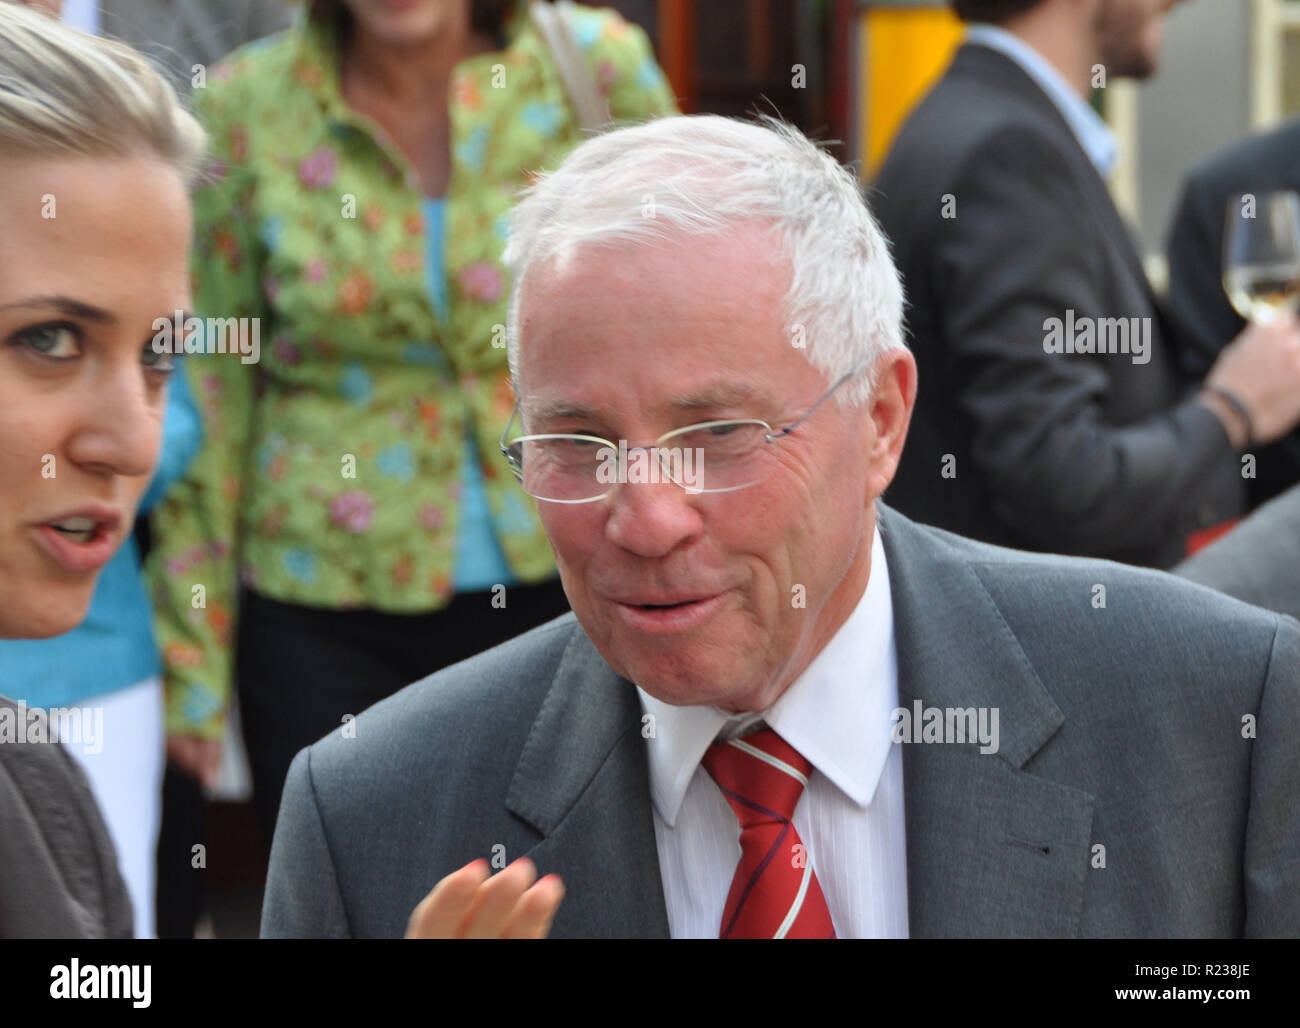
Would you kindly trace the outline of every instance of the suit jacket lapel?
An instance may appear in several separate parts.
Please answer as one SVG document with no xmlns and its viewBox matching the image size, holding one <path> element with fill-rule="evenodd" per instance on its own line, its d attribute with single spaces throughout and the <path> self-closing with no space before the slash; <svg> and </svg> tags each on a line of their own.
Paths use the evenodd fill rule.
<svg viewBox="0 0 1300 1028">
<path fill-rule="evenodd" d="M 1108 244 L 1128 269 L 1155 315 L 1160 317 L 1161 305 L 1151 285 L 1129 226 L 1116 207 L 1108 187 L 1097 169 L 1078 146 L 1076 140 L 1076 150 L 1086 167 L 1080 167 L 1079 172 L 1091 205 L 1099 220 L 1105 228 L 1104 235 Z"/>
<path fill-rule="evenodd" d="M 1075 936 L 1089 867 L 1087 856 L 1095 801 L 1091 795 L 1035 776 L 1025 766 L 1060 727 L 1064 717 L 1035 672 L 981 579 L 978 567 L 946 547 L 946 542 L 879 504 L 882 539 L 890 567 L 899 673 L 900 706 L 911 709 L 917 699 L 926 707 L 987 708 L 998 711 L 999 751 L 981 755 L 978 744 L 906 743 L 903 756 L 910 935 L 914 937 L 957 936 Z"/>
<path fill-rule="evenodd" d="M 552 927 L 551 937 L 668 938 L 669 932 L 654 831 L 647 758 L 641 731 L 641 708 L 633 686 L 613 672 L 575 621 L 571 638 L 520 758 L 506 798 L 507 808 L 541 833 L 545 838 L 528 853 L 543 874 L 555 871 L 564 879 L 566 894 Z"/>
</svg>

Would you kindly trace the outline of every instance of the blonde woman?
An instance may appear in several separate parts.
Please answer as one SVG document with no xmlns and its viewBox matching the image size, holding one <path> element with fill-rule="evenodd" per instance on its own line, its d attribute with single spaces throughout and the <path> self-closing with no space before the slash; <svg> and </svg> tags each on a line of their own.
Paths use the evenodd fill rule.
<svg viewBox="0 0 1300 1028">
<path fill-rule="evenodd" d="M 68 30 L 41 14 L 0 2 L 0 243 L 0 638 L 42 638 L 69 631 L 84 619 L 101 571 L 128 537 L 137 506 L 152 477 L 162 432 L 172 358 L 153 349 L 154 321 L 190 306 L 188 263 L 191 219 L 188 189 L 203 149 L 203 133 L 158 74 L 132 50 Z M 42 735 L 20 705 L 0 705 L 0 936 L 131 936 L 133 918 L 113 849 L 83 775 L 62 747 L 39 744 Z M 5 669 L 0 663 L 0 694 L 5 692 Z"/>
</svg>

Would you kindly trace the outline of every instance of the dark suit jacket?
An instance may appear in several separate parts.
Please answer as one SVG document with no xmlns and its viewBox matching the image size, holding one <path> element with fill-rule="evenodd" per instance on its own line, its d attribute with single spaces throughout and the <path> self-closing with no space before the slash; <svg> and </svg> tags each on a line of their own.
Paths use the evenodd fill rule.
<svg viewBox="0 0 1300 1028">
<path fill-rule="evenodd" d="M 880 506 L 881 534 L 890 572 L 901 705 L 998 708 L 1001 747 L 982 756 L 977 744 L 908 744 L 903 756 L 909 920 L 912 936 L 1217 936 L 1300 935 L 1300 759 L 1293 728 L 1300 720 L 1300 624 L 1167 575 L 1106 562 L 1037 555 L 991 547 L 924 527 Z M 570 614 L 424 680 L 360 714 L 353 739 L 336 732 L 297 755 L 289 772 L 273 846 L 262 924 L 264 936 L 400 937 L 412 910 L 438 880 L 476 857 L 530 855 L 542 874 L 559 872 L 567 890 L 552 927 L 554 937 L 666 937 L 668 926 L 653 825 L 646 746 L 636 689 L 608 666 Z M 1242 738 L 1242 716 L 1256 718 L 1257 738 Z M 1106 607 L 1093 607 L 1097 584 L 1106 586 Z"/>
<path fill-rule="evenodd" d="M 911 342 L 919 367 L 919 395 L 900 469 L 888 495 L 890 504 L 909 516 L 974 538 L 1020 548 L 1089 555 L 1169 568 L 1181 557 L 1187 533 L 1239 514 L 1243 500 L 1239 463 L 1217 418 L 1191 400 L 1171 358 L 1165 325 L 1134 246 L 1101 178 L 1052 102 L 1014 62 L 989 48 L 963 45 L 943 78 L 906 121 L 879 176 L 871 203 L 892 245 L 908 294 Z M 1079 318 L 1150 318 L 1152 356 L 1147 364 L 1134 364 L 1130 355 L 1063 355 L 1044 352 L 1047 318 L 1064 319 L 1069 309 Z M 955 457 L 955 477 L 943 476 L 945 454 Z M 944 217 L 946 196 L 955 201 L 956 217 Z"/>
<path fill-rule="evenodd" d="M 1170 232 L 1167 248 L 1169 267 L 1170 319 L 1174 326 L 1180 362 L 1187 373 L 1202 379 L 1223 349 L 1246 325 L 1228 301 L 1222 283 L 1224 233 L 1229 200 L 1239 204 L 1243 194 L 1300 189 L 1300 118 L 1273 132 L 1240 142 L 1201 165 L 1189 175 Z M 1255 507 L 1300 482 L 1300 428 L 1276 444 L 1256 449 L 1256 477 L 1245 482 L 1251 507 Z"/>
</svg>

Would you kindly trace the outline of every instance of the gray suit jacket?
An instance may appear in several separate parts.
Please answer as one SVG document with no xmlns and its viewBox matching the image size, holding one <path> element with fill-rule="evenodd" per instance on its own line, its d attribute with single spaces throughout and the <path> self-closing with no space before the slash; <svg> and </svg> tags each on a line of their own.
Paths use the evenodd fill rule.
<svg viewBox="0 0 1300 1028">
<path fill-rule="evenodd" d="M 1176 567 L 1174 573 L 1242 600 L 1291 617 L 1300 618 L 1300 484 L 1261 507 L 1228 534 Z"/>
<path fill-rule="evenodd" d="M 210 73 L 215 64 L 232 51 L 245 43 L 284 29 L 291 23 L 294 9 L 282 0 L 99 0 L 101 34 L 119 39 L 147 54 L 167 73 L 182 95 L 188 95 L 191 86 L 193 65 L 202 63 Z"/>
<path fill-rule="evenodd" d="M 1292 734 L 1300 719 L 1300 624 L 1165 575 L 1102 561 L 1038 555 L 991 547 L 918 525 L 880 505 L 881 534 L 890 569 L 902 705 L 998 707 L 1002 742 L 996 754 L 980 755 L 977 745 L 908 744 L 903 755 L 909 916 L 912 936 L 1300 936 L 1300 756 Z M 567 886 L 552 937 L 667 937 L 668 925 L 657 859 L 641 713 L 634 687 L 608 667 L 570 614 L 417 683 L 359 715 L 353 739 L 335 732 L 298 754 L 287 776 L 261 923 L 264 936 L 400 937 L 415 906 L 441 877 L 501 845 L 508 861 L 527 853 L 543 873 L 558 872 Z M 1255 718 L 1257 739 L 1242 738 L 1244 715 Z M 1105 609 L 1094 608 L 1095 585 L 1105 585 Z"/>
</svg>

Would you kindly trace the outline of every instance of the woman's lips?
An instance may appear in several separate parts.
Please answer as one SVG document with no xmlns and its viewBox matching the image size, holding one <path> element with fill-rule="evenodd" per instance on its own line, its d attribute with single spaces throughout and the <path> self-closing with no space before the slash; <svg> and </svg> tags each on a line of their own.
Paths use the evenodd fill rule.
<svg viewBox="0 0 1300 1028">
<path fill-rule="evenodd" d="M 655 607 L 615 601 L 615 605 L 620 617 L 628 627 L 640 632 L 650 634 L 677 634 L 695 629 L 707 621 L 722 607 L 725 597 L 725 592 L 706 598 L 698 599 L 673 606 Z"/>
<path fill-rule="evenodd" d="M 119 533 L 108 522 L 97 521 L 90 539 L 80 543 L 47 523 L 36 526 L 35 535 L 41 549 L 56 563 L 68 571 L 80 573 L 94 572 L 103 568 L 112 557 L 120 542 Z"/>
</svg>

